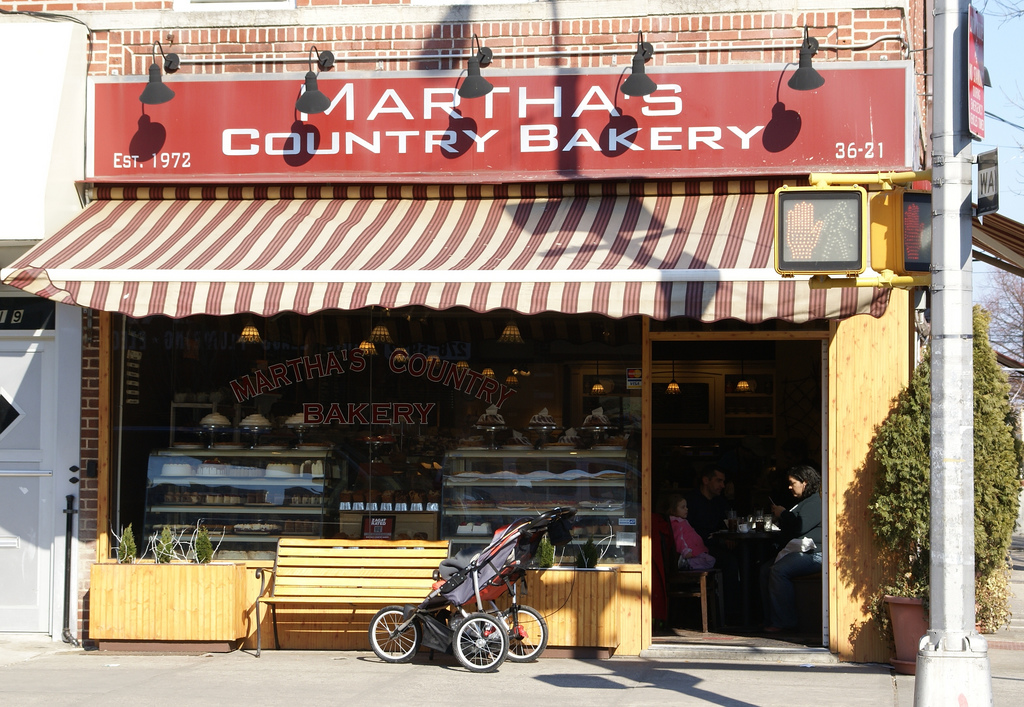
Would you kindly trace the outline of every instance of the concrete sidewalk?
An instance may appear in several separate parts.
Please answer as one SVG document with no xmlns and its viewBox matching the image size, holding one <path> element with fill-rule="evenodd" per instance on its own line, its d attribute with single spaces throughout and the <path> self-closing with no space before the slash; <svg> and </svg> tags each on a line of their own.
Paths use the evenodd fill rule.
<svg viewBox="0 0 1024 707">
<path fill-rule="evenodd" d="M 894 675 L 888 665 L 790 663 L 764 655 L 758 661 L 721 659 L 621 658 L 606 660 L 545 659 L 525 666 L 506 662 L 496 674 L 472 675 L 447 656 L 431 662 L 424 654 L 408 665 L 386 665 L 369 652 L 267 651 L 259 660 L 250 652 L 223 654 L 124 654 L 81 650 L 43 637 L 0 634 L 0 704 L 7 706 L 36 705 L 132 705 L 187 707 L 193 705 L 336 705 L 340 701 L 354 705 L 449 705 L 460 702 L 511 705 L 553 703 L 603 705 L 722 705 L 732 707 L 773 704 L 788 707 L 831 705 L 890 705 L 909 707 L 913 704 L 914 677 Z M 1024 681 L 1024 535 L 1013 539 L 1013 620 L 1009 626 L 988 637 L 995 706 L 1019 705 Z"/>
</svg>

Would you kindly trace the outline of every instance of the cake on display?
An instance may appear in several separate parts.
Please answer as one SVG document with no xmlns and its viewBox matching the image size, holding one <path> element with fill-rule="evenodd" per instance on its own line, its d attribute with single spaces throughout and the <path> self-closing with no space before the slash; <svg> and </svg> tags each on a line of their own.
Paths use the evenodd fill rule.
<svg viewBox="0 0 1024 707">
<path fill-rule="evenodd" d="M 556 423 L 553 417 L 549 413 L 548 408 L 543 408 L 541 411 L 535 414 L 530 418 L 529 425 L 531 427 L 555 427 Z"/>
<path fill-rule="evenodd" d="M 575 428 L 569 428 L 564 431 L 563 435 L 559 437 L 558 441 L 547 446 L 572 447 L 576 447 L 580 444 L 581 440 Z"/>
<path fill-rule="evenodd" d="M 261 414 L 251 414 L 242 419 L 239 427 L 246 428 L 271 428 L 271 423 L 267 418 Z"/>
<path fill-rule="evenodd" d="M 505 442 L 504 447 L 507 448 L 521 448 L 532 449 L 533 446 L 531 441 L 521 432 L 514 429 L 510 438 Z"/>
<path fill-rule="evenodd" d="M 478 418 L 476 425 L 482 427 L 501 427 L 505 425 L 505 421 L 502 415 L 500 415 L 497 406 L 492 405 L 486 409 L 485 413 Z"/>
<path fill-rule="evenodd" d="M 591 414 L 586 417 L 583 424 L 583 427 L 606 427 L 610 426 L 610 420 L 604 413 L 603 408 L 600 407 L 592 410 Z"/>
<path fill-rule="evenodd" d="M 230 425 L 230 420 L 222 414 L 218 413 L 210 413 L 202 418 L 200 422 L 200 426 L 211 427 L 225 427 Z"/>
</svg>

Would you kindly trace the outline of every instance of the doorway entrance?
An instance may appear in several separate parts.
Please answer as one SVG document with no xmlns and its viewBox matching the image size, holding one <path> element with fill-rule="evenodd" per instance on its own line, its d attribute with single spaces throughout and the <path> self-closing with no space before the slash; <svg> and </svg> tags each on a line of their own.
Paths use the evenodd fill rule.
<svg viewBox="0 0 1024 707">
<path fill-rule="evenodd" d="M 762 647 L 778 645 L 828 646 L 821 598 L 828 579 L 819 572 L 795 580 L 799 625 L 782 633 L 763 630 L 771 621 L 762 598 L 762 569 L 771 565 L 784 542 L 772 515 L 773 505 L 788 509 L 797 502 L 788 488 L 787 471 L 795 465 L 807 465 L 822 473 L 826 456 L 826 343 L 822 337 L 786 338 L 754 333 L 742 338 L 733 333 L 717 341 L 704 335 L 652 332 L 651 445 L 651 514 L 661 514 L 661 519 L 652 518 L 652 553 L 663 553 L 665 587 L 658 587 L 657 572 L 652 573 L 652 594 L 662 589 L 666 593 L 663 616 L 652 614 L 653 642 Z M 692 570 L 681 575 L 655 535 L 662 518 L 671 529 L 670 507 L 685 498 L 692 525 L 716 563 L 704 578 L 704 598 Z M 707 605 L 709 633 L 703 631 L 702 605 Z M 720 493 L 709 480 L 724 477 Z"/>
</svg>

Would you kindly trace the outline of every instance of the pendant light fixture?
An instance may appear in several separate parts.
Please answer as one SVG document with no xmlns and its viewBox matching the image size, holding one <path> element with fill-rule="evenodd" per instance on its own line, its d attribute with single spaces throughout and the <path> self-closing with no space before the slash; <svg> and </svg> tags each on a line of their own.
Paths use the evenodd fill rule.
<svg viewBox="0 0 1024 707">
<path fill-rule="evenodd" d="M 495 379 L 495 374 L 494 370 L 490 367 L 486 367 L 481 371 L 481 375 L 486 378 Z"/>
<path fill-rule="evenodd" d="M 464 371 L 469 369 L 468 361 L 464 360 L 460 360 L 455 364 L 456 370 L 460 371 Z"/>
<path fill-rule="evenodd" d="M 596 373 L 597 379 L 592 386 L 590 392 L 590 396 L 600 396 L 605 394 L 605 389 L 600 380 L 600 361 L 598 360 L 596 364 Z"/>
<path fill-rule="evenodd" d="M 396 364 L 403 365 L 407 363 L 409 355 L 407 349 L 403 348 L 396 348 L 392 356 L 393 360 Z"/>
<path fill-rule="evenodd" d="M 514 320 L 509 320 L 504 329 L 499 337 L 498 342 L 503 343 L 520 344 L 525 343 L 520 331 L 520 330 Z"/>
<path fill-rule="evenodd" d="M 508 375 L 505 380 L 505 385 L 511 388 L 516 388 L 519 384 L 519 380 L 515 373 L 515 369 L 513 372 Z"/>
<path fill-rule="evenodd" d="M 678 395 L 680 392 L 680 387 L 675 379 L 674 372 L 674 364 L 675 362 L 673 358 L 672 363 L 672 377 L 669 383 L 666 388 L 666 394 L 671 395 Z"/>
<path fill-rule="evenodd" d="M 377 350 L 375 344 L 371 340 L 367 339 L 359 343 L 358 349 L 362 351 L 365 356 L 373 356 L 377 355 Z"/>
<path fill-rule="evenodd" d="M 238 343 L 251 344 L 261 343 L 261 336 L 251 317 L 250 316 L 244 326 L 238 339 Z"/>
<path fill-rule="evenodd" d="M 744 360 L 741 358 L 741 371 L 740 380 L 736 383 L 734 391 L 738 393 L 747 393 L 751 392 L 751 383 L 746 378 L 744 372 Z"/>
<path fill-rule="evenodd" d="M 386 344 L 393 344 L 394 342 L 387 326 L 383 323 L 379 323 L 373 327 L 369 339 L 372 343 Z"/>
</svg>

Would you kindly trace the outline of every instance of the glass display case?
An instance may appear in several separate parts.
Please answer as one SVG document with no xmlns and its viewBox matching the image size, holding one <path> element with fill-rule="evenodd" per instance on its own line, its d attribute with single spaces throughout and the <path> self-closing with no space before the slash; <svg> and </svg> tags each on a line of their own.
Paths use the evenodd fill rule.
<svg viewBox="0 0 1024 707">
<path fill-rule="evenodd" d="M 453 552 L 470 545 L 485 545 L 497 529 L 518 518 L 534 515 L 556 506 L 565 506 L 577 509 L 573 532 L 573 544 L 561 551 L 561 562 L 572 563 L 575 557 L 574 547 L 592 539 L 598 548 L 602 563 L 639 563 L 639 476 L 636 453 L 610 444 L 604 449 L 579 450 L 572 447 L 547 447 L 540 449 L 462 449 L 449 451 L 445 459 L 442 498 L 441 538 L 452 541 Z"/>
<path fill-rule="evenodd" d="M 198 522 L 208 529 L 214 546 L 219 546 L 215 558 L 225 560 L 252 559 L 273 559 L 279 536 L 331 536 L 337 523 L 336 489 L 348 474 L 345 458 L 336 456 L 327 445 L 306 449 L 268 448 L 245 449 L 238 445 L 222 445 L 217 448 L 201 448 L 176 447 L 149 454 L 147 500 L 142 538 L 138 543 L 141 551 L 153 536 L 168 526 L 176 535 L 194 528 Z"/>
</svg>

